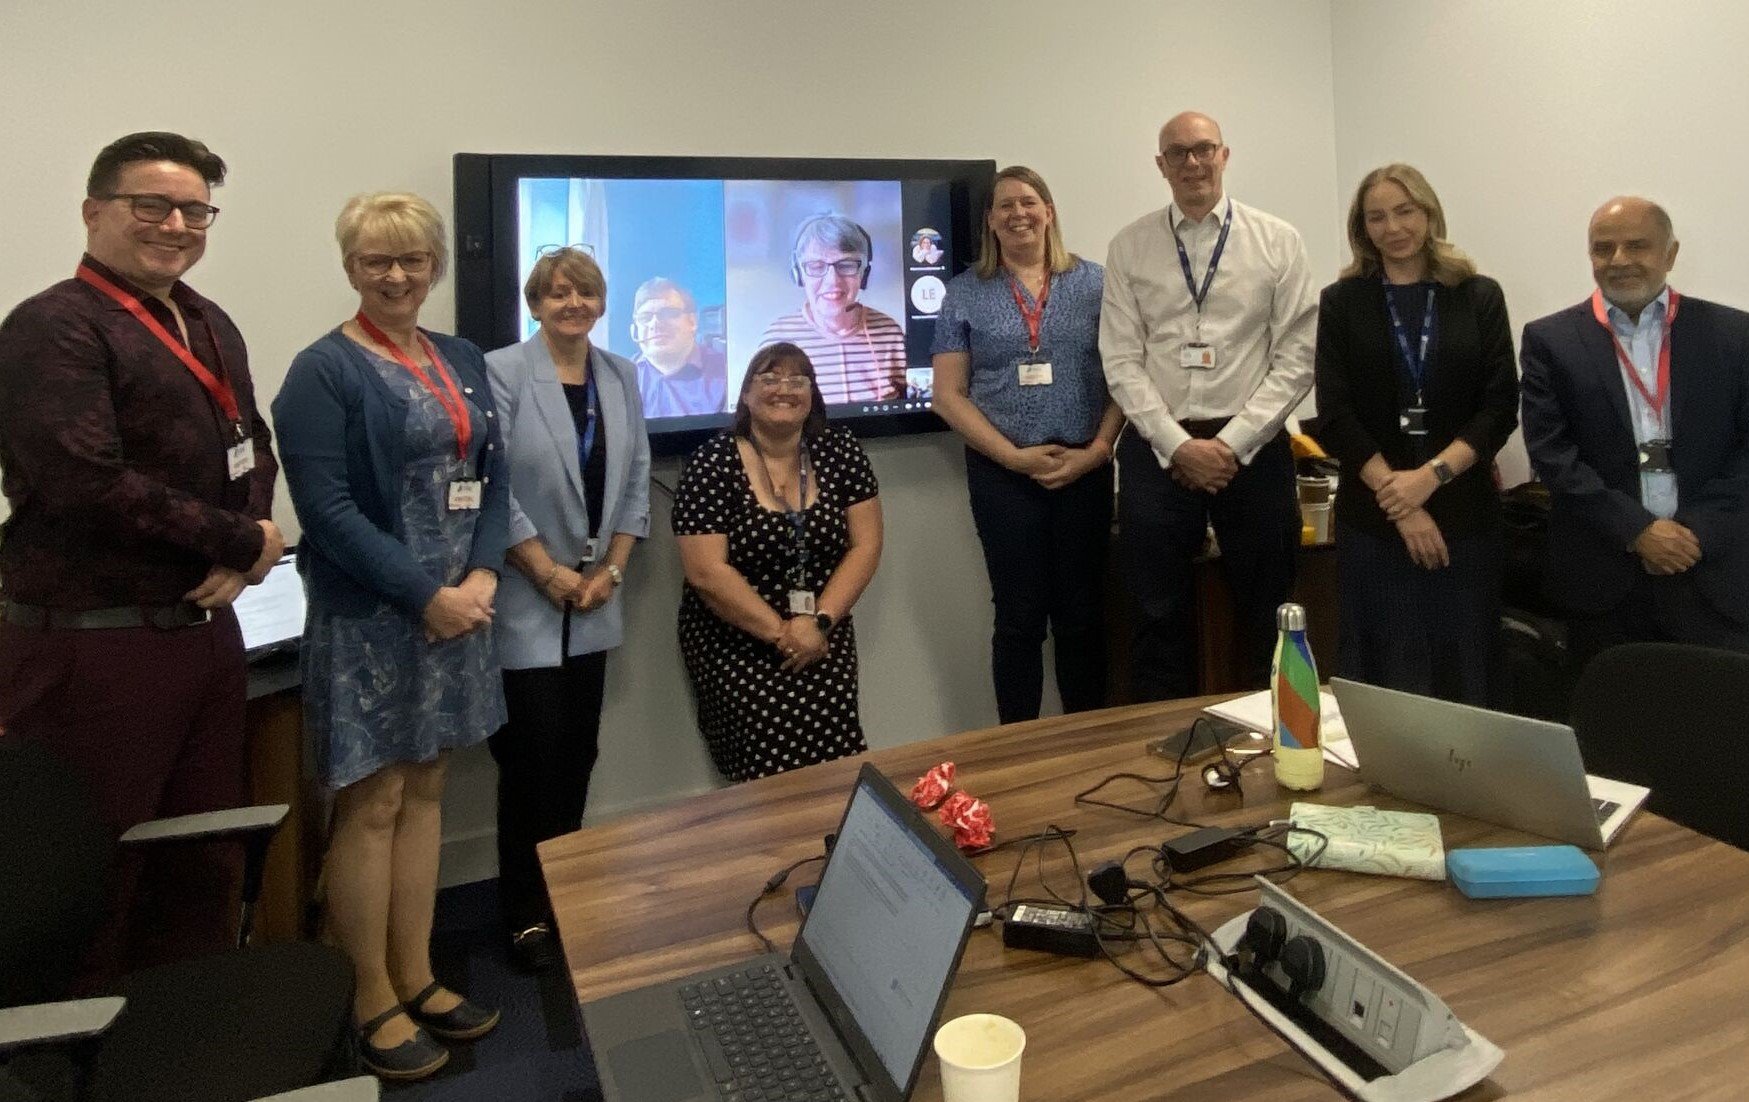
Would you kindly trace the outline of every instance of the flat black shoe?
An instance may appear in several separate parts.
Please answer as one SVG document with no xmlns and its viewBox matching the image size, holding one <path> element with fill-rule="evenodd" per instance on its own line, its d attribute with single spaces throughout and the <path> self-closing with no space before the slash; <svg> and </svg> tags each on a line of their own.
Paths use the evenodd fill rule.
<svg viewBox="0 0 1749 1102">
<path fill-rule="evenodd" d="M 404 1005 L 414 1020 L 438 1037 L 452 1041 L 471 1041 L 489 1033 L 498 1023 L 502 1014 L 496 1009 L 488 1011 L 473 1004 L 464 998 L 456 1007 L 440 1013 L 426 1012 L 424 1008 L 434 995 L 443 990 L 442 985 L 435 981 Z"/>
<path fill-rule="evenodd" d="M 510 953 L 513 961 L 526 972 L 541 972 L 558 966 L 562 960 L 558 940 L 550 925 L 541 921 L 510 935 Z"/>
<path fill-rule="evenodd" d="M 416 1029 L 414 1037 L 392 1048 L 381 1048 L 371 1043 L 370 1038 L 391 1019 L 407 1012 L 402 1006 L 393 1006 L 358 1028 L 361 1059 L 368 1069 L 380 1078 L 401 1081 L 424 1079 L 446 1065 L 450 1054 L 422 1030 Z"/>
</svg>

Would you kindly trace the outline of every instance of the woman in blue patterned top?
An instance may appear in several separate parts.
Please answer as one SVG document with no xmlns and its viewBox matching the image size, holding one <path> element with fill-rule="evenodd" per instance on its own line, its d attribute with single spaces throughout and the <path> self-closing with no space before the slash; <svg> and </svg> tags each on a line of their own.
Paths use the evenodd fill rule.
<svg viewBox="0 0 1749 1102">
<path fill-rule="evenodd" d="M 484 357 L 469 341 L 421 329 L 418 312 L 447 260 L 442 219 L 426 199 L 391 193 L 355 197 L 340 214 L 336 227 L 345 270 L 360 299 L 356 314 L 298 354 L 272 407 L 288 486 L 303 532 L 298 555 L 309 603 L 302 658 L 304 723 L 318 777 L 334 793 L 334 820 L 323 872 L 329 930 L 353 960 L 360 1053 L 370 1070 L 384 1078 L 419 1079 L 439 1069 L 449 1056 L 441 1041 L 469 1041 L 491 1030 L 500 1016 L 441 986 L 432 975 L 430 953 L 447 751 L 483 741 L 505 722 L 505 705 L 493 630 L 494 602 L 509 532 L 509 484 Z"/>
<path fill-rule="evenodd" d="M 1042 646 L 1048 627 L 1055 640 L 1056 682 L 1066 713 L 1104 707 L 1106 672 L 1103 590 L 1113 492 L 1110 462 L 1123 419 L 1107 392 L 1097 341 L 1104 269 L 1066 251 L 1049 189 L 1036 172 L 1016 165 L 997 173 L 985 217 L 979 263 L 950 281 L 938 319 L 933 353 L 935 409 L 966 441 L 971 507 L 989 571 L 995 609 L 992 662 L 999 718 L 1004 723 L 1038 718 L 1043 684 Z"/>
</svg>

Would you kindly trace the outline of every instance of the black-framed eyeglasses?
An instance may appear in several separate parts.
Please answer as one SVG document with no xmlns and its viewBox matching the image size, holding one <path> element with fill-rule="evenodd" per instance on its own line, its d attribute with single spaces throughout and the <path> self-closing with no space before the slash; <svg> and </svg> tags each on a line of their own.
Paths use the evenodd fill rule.
<svg viewBox="0 0 1749 1102">
<path fill-rule="evenodd" d="M 685 317 L 690 311 L 680 307 L 669 306 L 650 310 L 641 310 L 634 314 L 633 323 L 640 328 L 650 328 L 659 322 L 664 323 L 673 323 Z"/>
<path fill-rule="evenodd" d="M 140 221 L 151 224 L 160 224 L 167 220 L 172 210 L 179 211 L 185 226 L 195 229 L 203 229 L 209 227 L 220 213 L 219 208 L 203 202 L 193 201 L 179 203 L 164 195 L 145 193 L 116 193 L 101 197 L 105 200 L 127 200 L 133 217 Z"/>
<path fill-rule="evenodd" d="M 1168 166 L 1181 167 L 1193 156 L 1199 163 L 1207 163 L 1213 159 L 1223 147 L 1221 143 L 1210 141 L 1204 141 L 1191 146 L 1173 145 L 1167 147 L 1163 152 L 1163 157 Z"/>
<path fill-rule="evenodd" d="M 434 259 L 433 254 L 428 251 L 417 251 L 399 255 L 383 254 L 358 254 L 354 258 L 358 266 L 369 275 L 380 276 L 388 274 L 392 267 L 399 266 L 403 272 L 412 275 L 421 274 L 430 268 Z"/>
<path fill-rule="evenodd" d="M 824 275 L 829 268 L 839 276 L 850 277 L 860 275 L 868 263 L 866 259 L 858 257 L 850 257 L 831 262 L 815 259 L 800 261 L 800 267 L 804 274 L 812 278 L 818 278 Z"/>
<path fill-rule="evenodd" d="M 540 246 L 537 250 L 537 257 L 548 257 L 572 249 L 580 250 L 594 259 L 595 251 L 593 245 L 586 243 L 575 243 L 571 244 L 549 244 Z"/>
</svg>

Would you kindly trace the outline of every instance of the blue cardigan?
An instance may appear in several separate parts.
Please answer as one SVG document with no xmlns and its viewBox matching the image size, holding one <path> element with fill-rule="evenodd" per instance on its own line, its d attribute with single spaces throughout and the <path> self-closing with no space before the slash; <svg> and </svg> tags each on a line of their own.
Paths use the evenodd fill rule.
<svg viewBox="0 0 1749 1102">
<path fill-rule="evenodd" d="M 405 458 L 406 403 L 389 389 L 358 345 L 335 328 L 297 355 L 272 406 L 281 463 L 302 530 L 298 559 L 311 601 L 341 615 L 366 615 L 384 599 L 416 620 L 445 581 L 428 573 L 406 548 L 400 514 L 400 487 Z M 475 421 L 471 459 L 486 485 L 467 567 L 502 572 L 509 522 L 509 480 L 482 353 L 469 340 L 427 332 L 467 398 L 486 415 L 484 426 Z"/>
</svg>

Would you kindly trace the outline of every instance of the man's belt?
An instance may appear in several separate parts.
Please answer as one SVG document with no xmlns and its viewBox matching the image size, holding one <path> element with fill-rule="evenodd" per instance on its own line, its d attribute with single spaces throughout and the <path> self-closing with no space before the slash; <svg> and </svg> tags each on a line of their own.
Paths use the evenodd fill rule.
<svg viewBox="0 0 1749 1102">
<path fill-rule="evenodd" d="M 126 606 L 88 610 L 66 610 L 27 605 L 9 601 L 0 601 L 0 620 L 16 626 L 39 629 L 108 629 L 150 627 L 162 630 L 169 630 L 206 623 L 211 620 L 211 612 L 190 602 L 164 606 Z"/>
</svg>

